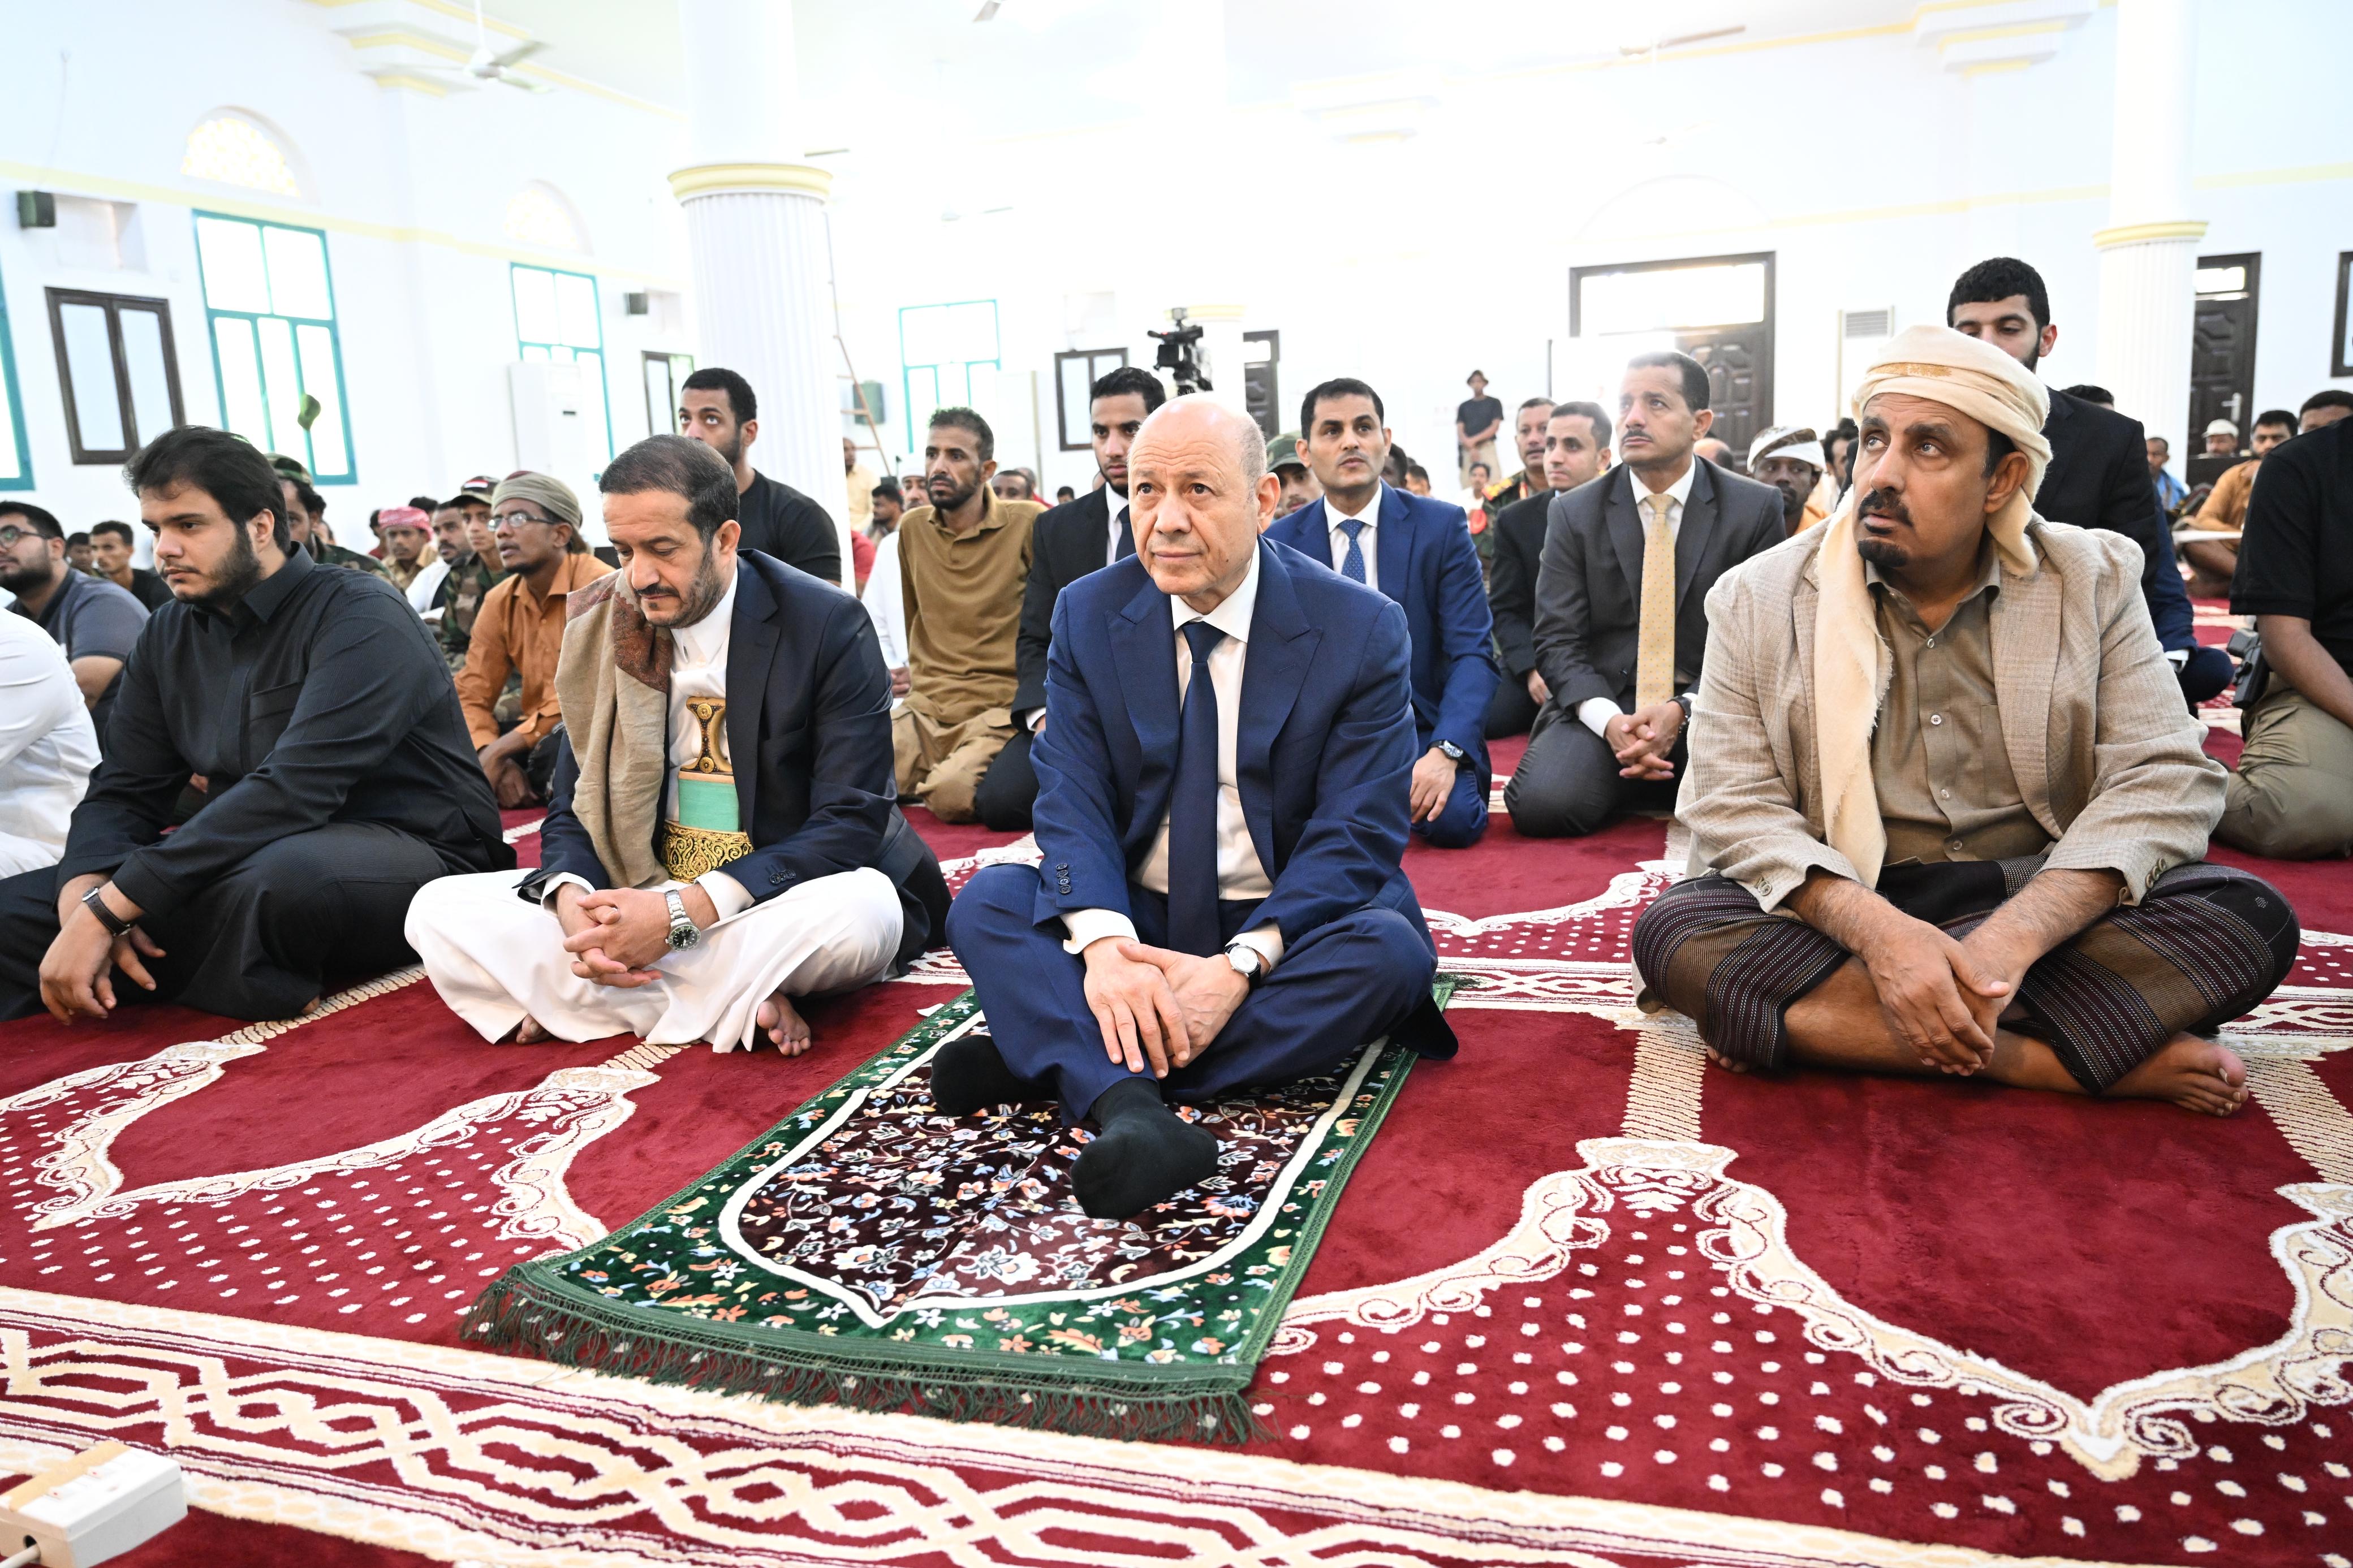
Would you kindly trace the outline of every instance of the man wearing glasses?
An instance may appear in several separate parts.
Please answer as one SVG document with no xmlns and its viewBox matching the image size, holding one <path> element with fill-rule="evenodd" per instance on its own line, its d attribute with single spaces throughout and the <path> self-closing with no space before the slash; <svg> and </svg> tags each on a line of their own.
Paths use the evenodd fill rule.
<svg viewBox="0 0 2353 1568">
<path fill-rule="evenodd" d="M 612 571 L 589 552 L 579 527 L 580 507 L 569 487 L 549 476 L 522 470 L 500 483 L 491 500 L 493 539 L 501 567 L 507 574 L 484 595 L 471 630 L 465 667 L 456 677 L 456 687 L 481 765 L 501 806 L 512 810 L 544 802 L 560 744 L 561 712 L 554 684 L 569 594 Z M 512 671 L 521 676 L 520 721 L 502 734 L 492 710 Z"/>
</svg>

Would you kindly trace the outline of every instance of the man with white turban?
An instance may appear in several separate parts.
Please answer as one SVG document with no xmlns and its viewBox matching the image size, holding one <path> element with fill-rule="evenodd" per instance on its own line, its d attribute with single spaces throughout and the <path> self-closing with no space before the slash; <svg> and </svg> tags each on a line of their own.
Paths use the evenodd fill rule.
<svg viewBox="0 0 2353 1568">
<path fill-rule="evenodd" d="M 2015 359 L 1943 326 L 1919 326 L 1892 340 L 1856 393 L 1860 434 L 1852 498 L 1830 521 L 1732 570 L 1709 595 L 1710 647 L 1693 717 L 1692 761 L 1678 808 L 1693 835 L 1693 876 L 1662 896 L 1637 922 L 1632 948 L 1647 996 L 1692 1015 L 1716 1061 L 1740 1071 L 1799 1064 L 1889 1073 L 1978 1075 L 2021 1088 L 2165 1100 L 2204 1113 L 2228 1116 L 2245 1100 L 2245 1064 L 2211 1034 L 2271 994 L 2293 963 L 2301 932 L 2287 900 L 2253 875 L 2201 860 L 2222 805 L 2225 772 L 2207 757 L 2151 626 L 2129 541 L 2041 519 L 2031 505 L 2047 457 L 2045 391 Z"/>
<path fill-rule="evenodd" d="M 1785 527 L 1793 535 L 1827 519 L 1831 505 L 1820 498 L 1827 459 L 1816 431 L 1803 426 L 1772 426 L 1759 432 L 1752 441 L 1747 458 L 1748 476 L 1780 491 Z"/>
</svg>

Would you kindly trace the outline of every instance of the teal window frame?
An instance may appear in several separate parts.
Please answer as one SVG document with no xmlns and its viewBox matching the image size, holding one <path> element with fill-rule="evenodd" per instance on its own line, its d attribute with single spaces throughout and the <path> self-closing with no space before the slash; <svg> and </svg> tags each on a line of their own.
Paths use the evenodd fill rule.
<svg viewBox="0 0 2353 1568">
<path fill-rule="evenodd" d="M 910 448 L 920 455 L 922 449 L 921 432 L 913 426 L 919 410 L 926 415 L 937 406 L 971 405 L 969 369 L 982 365 L 1001 370 L 1001 312 L 996 299 L 945 301 L 900 308 L 898 314 L 903 404 L 909 426 L 907 437 Z M 986 305 L 989 308 L 997 353 L 988 359 L 911 363 L 907 357 L 907 319 L 912 312 Z M 936 401 L 917 400 L 913 392 L 913 378 L 916 372 L 929 372 Z M 960 397 L 947 397 L 940 384 L 940 371 L 954 365 L 963 384 Z"/>
<path fill-rule="evenodd" d="M 29 490 L 36 488 L 21 392 L 13 350 L 13 338 L 4 283 L 0 283 L 0 392 L 5 392 L 9 417 L 4 427 L 7 438 L 13 442 L 17 476 L 0 475 L 0 491 Z"/>
<path fill-rule="evenodd" d="M 312 236 L 319 242 L 328 312 L 324 317 L 293 315 L 276 310 L 265 311 L 215 308 L 205 275 L 201 237 L 196 245 L 201 294 L 205 297 L 206 348 L 215 371 L 216 398 L 223 427 L 227 427 L 229 404 L 219 348 L 217 322 L 223 319 L 243 321 L 259 336 L 263 320 L 285 321 L 290 328 L 322 327 L 328 334 L 334 380 L 335 406 L 339 414 L 344 470 L 340 474 L 322 475 L 316 458 L 315 430 L 304 430 L 301 459 L 319 488 L 355 486 L 359 481 L 352 415 L 340 339 L 339 314 L 334 293 L 332 256 L 324 229 L 203 209 L 194 209 L 191 221 L 209 220 L 243 225 L 263 232 L 274 228 Z M 298 395 L 311 394 L 298 353 L 294 359 Z M 265 373 L 261 391 L 266 426 L 272 424 L 268 412 L 269 390 Z M 273 450 L 274 436 L 261 445 L 265 451 Z"/>
<path fill-rule="evenodd" d="M 510 262 L 510 305 L 515 320 L 518 359 L 531 359 L 530 350 L 536 349 L 552 361 L 560 349 L 568 361 L 576 348 L 589 348 L 596 354 L 599 369 L 597 388 L 604 416 L 605 449 L 604 458 L 607 462 L 615 454 L 609 375 L 609 355 L 602 337 L 602 293 L 595 274 L 536 264 Z M 521 306 L 514 290 L 515 280 L 525 271 L 545 274 L 553 278 L 571 277 L 585 281 L 590 288 L 596 339 L 593 345 L 565 343 L 549 340 L 526 338 L 523 334 Z"/>
</svg>

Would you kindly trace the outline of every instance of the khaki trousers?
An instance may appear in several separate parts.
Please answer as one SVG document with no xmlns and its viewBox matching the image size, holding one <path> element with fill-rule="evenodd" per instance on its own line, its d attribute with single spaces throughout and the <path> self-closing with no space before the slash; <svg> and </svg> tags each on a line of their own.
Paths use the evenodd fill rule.
<svg viewBox="0 0 2353 1568">
<path fill-rule="evenodd" d="M 2265 696 L 2241 718 L 2246 742 L 2240 763 L 2228 783 L 2224 811 L 2214 837 L 2250 854 L 2285 859 L 2310 859 L 2345 855 L 2353 848 L 2353 730 L 2290 687 L 2274 671 Z"/>
<path fill-rule="evenodd" d="M 1008 709 L 988 709 L 954 725 L 944 724 L 911 705 L 903 705 L 892 716 L 897 784 L 902 798 L 919 799 L 944 823 L 976 822 L 976 793 L 989 766 L 1015 733 Z"/>
</svg>

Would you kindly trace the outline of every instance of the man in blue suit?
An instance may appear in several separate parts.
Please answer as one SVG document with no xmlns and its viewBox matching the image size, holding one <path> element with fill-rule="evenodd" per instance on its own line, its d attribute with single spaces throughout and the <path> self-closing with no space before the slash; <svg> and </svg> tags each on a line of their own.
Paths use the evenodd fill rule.
<svg viewBox="0 0 2353 1568">
<path fill-rule="evenodd" d="M 1281 496 L 1250 420 L 1197 397 L 1169 403 L 1146 420 L 1129 456 L 1134 555 L 1065 586 L 1054 610 L 1046 683 L 1049 722 L 1032 749 L 1040 791 L 1033 817 L 1041 866 L 994 865 L 973 876 L 948 913 L 948 939 L 973 980 L 991 1033 L 951 1041 L 934 1060 L 932 1094 L 947 1115 L 1048 1096 L 1098 1128 L 1072 1171 L 1076 1198 L 1090 1215 L 1125 1219 L 1210 1175 L 1217 1141 L 1166 1106 L 1326 1070 L 1385 1033 L 1430 1056 L 1452 1056 L 1455 1039 L 1430 999 L 1435 951 L 1401 863 L 1415 748 L 1406 617 L 1394 604 L 1260 536 Z"/>
<path fill-rule="evenodd" d="M 1405 608 L 1411 641 L 1411 689 L 1418 746 L 1409 800 L 1412 829 L 1435 847 L 1462 847 L 1477 842 L 1486 825 L 1492 773 L 1485 741 L 1485 711 L 1502 676 L 1492 653 L 1492 617 L 1480 565 L 1461 508 L 1385 486 L 1379 478 L 1392 445 L 1381 400 L 1370 386 L 1342 377 L 1311 389 L 1303 405 L 1299 450 L 1323 487 L 1324 497 L 1273 524 L 1266 536 L 1382 593 Z"/>
</svg>

